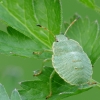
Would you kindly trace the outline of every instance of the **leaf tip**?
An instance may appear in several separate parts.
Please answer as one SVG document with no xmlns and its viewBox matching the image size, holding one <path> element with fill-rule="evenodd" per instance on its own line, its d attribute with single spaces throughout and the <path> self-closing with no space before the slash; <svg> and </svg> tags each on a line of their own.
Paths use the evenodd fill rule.
<svg viewBox="0 0 100 100">
<path fill-rule="evenodd" d="M 16 88 L 13 90 L 17 92 L 17 89 Z"/>
</svg>

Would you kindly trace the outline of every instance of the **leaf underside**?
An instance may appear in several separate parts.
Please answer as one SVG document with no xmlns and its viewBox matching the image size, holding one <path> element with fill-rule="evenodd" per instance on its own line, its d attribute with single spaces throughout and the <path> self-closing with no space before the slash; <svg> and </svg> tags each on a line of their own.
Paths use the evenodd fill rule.
<svg viewBox="0 0 100 100">
<path fill-rule="evenodd" d="M 49 90 L 49 79 L 51 74 L 53 70 L 53 68 L 47 67 L 45 67 L 42 73 L 43 74 L 41 74 L 38 76 L 37 77 L 38 79 L 33 81 L 29 81 L 21 82 L 20 84 L 23 89 L 21 90 L 19 90 L 19 92 L 23 100 L 45 100 L 46 96 L 48 96 L 50 91 Z M 91 84 L 96 81 L 92 80 L 91 80 L 90 84 L 86 84 L 82 86 L 77 86 L 71 85 L 67 83 L 62 79 L 57 75 L 59 74 L 55 74 L 52 80 L 52 95 L 49 99 L 48 97 L 48 100 L 63 100 L 61 99 L 66 98 L 70 96 L 75 95 L 88 90 L 95 86 L 97 85 L 95 84 Z"/>
<path fill-rule="evenodd" d="M 83 19 L 80 17 L 71 27 L 68 31 L 66 35 L 67 35 L 68 38 L 76 40 L 82 47 L 83 49 L 90 59 L 92 63 L 93 66 L 94 64 L 100 56 L 100 36 L 99 25 L 97 21 L 91 23 L 87 17 Z M 80 16 L 76 14 L 71 20 L 71 22 L 76 18 Z M 67 28 L 69 24 L 67 23 L 65 23 L 65 28 Z"/>
</svg>

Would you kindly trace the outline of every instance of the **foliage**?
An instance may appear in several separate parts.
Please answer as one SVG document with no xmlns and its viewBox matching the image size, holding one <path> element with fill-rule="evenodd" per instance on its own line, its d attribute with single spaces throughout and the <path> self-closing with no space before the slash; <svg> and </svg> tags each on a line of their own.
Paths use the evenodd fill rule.
<svg viewBox="0 0 100 100">
<path fill-rule="evenodd" d="M 51 36 L 51 34 L 47 33 L 49 32 L 36 26 L 39 24 L 49 29 L 52 33 L 56 34 L 60 33 L 61 27 L 61 14 L 60 1 L 58 0 L 41 0 L 41 2 L 38 0 L 31 0 L 28 2 L 25 0 L 15 0 L 11 2 L 10 0 L 0 0 L 0 19 L 6 22 L 8 26 L 10 26 L 13 28 L 8 28 L 8 33 L 12 34 L 10 35 L 12 36 L 7 35 L 9 34 L 3 35 L 4 33 L 2 31 L 0 32 L 4 40 L 5 37 L 8 44 L 6 46 L 5 42 L 6 41 L 1 41 L 0 46 L 1 46 L 0 51 L 2 53 L 11 54 L 9 53 L 20 56 L 33 57 L 33 54 L 31 54 L 35 51 L 40 51 L 46 49 L 51 49 L 52 43 L 54 39 L 55 38 Z M 11 38 L 16 37 L 16 40 L 12 40 L 13 39 Z M 18 35 L 16 34 L 21 34 L 22 32 L 22 35 Z M 21 40 L 23 43 L 20 44 Z M 11 39 L 13 43 L 10 42 Z M 23 53 L 23 49 L 24 47 L 24 52 Z M 26 53 L 25 51 L 26 49 L 27 51 Z M 22 41 L 21 39 L 22 36 Z M 2 45 L 3 42 L 3 47 Z M 21 45 L 22 47 L 19 46 Z M 32 48 L 31 50 L 29 49 Z M 47 55 L 46 53 L 45 56 Z M 41 58 L 44 56 L 40 57 Z M 52 13 L 52 17 L 51 15 Z M 2 40 L 2 38 L 0 39 Z M 31 53 L 28 53 L 29 52 Z"/>
<path fill-rule="evenodd" d="M 11 99 L 9 99 L 9 98 L 5 89 L 3 85 L 0 84 L 0 100 L 18 100 L 22 100 L 21 97 L 16 89 L 12 92 L 11 97 Z"/>
<path fill-rule="evenodd" d="M 93 66 L 94 64 L 98 59 L 100 56 L 100 40 L 99 42 L 100 38 L 100 34 L 99 25 L 97 20 L 94 22 L 90 22 L 89 18 L 85 17 L 87 18 L 80 18 L 82 17 L 76 14 L 72 19 L 71 17 L 71 23 L 72 21 L 73 20 L 78 17 L 81 17 L 77 20 L 79 21 L 76 21 L 68 31 L 67 33 L 67 37 L 75 40 L 79 43 L 80 43 L 80 44 L 83 48 L 85 52 L 88 56 L 90 59 L 92 63 Z M 63 23 L 65 24 L 65 28 L 66 28 L 70 25 L 67 23 Z"/>
<path fill-rule="evenodd" d="M 96 4 L 94 0 L 79 0 L 79 1 L 90 8 L 94 9 L 96 12 L 100 13 L 100 7 L 97 5 Z"/>
<path fill-rule="evenodd" d="M 12 2 L 9 0 L 0 0 L 0 19 L 4 21 L 7 25 L 7 32 L 4 32 L 0 30 L 0 53 L 6 54 L 9 55 L 14 55 L 27 57 L 32 58 L 32 57 L 37 58 L 45 59 L 46 58 L 51 58 L 52 54 L 53 53 L 44 52 L 43 54 L 39 55 L 33 55 L 33 52 L 47 50 L 51 50 L 52 48 L 52 44 L 55 40 L 54 36 L 60 33 L 62 24 L 62 18 L 61 13 L 62 15 L 61 8 L 61 4 L 60 0 L 40 0 L 29 0 L 30 1 L 24 0 L 13 0 Z M 97 60 L 100 56 L 100 41 L 99 43 L 100 38 L 100 34 L 99 25 L 97 21 L 91 23 L 88 18 L 82 19 L 80 16 L 80 19 L 76 21 L 69 30 L 68 29 L 67 36 L 68 38 L 73 39 L 79 42 L 85 52 L 86 52 L 90 59 L 93 65 Z M 25 81 L 20 83 L 20 84 L 23 89 L 18 91 L 16 90 L 13 91 L 11 96 L 11 100 L 34 100 L 32 99 L 39 100 L 45 100 L 46 97 L 49 93 L 49 79 L 51 74 L 53 70 L 53 68 L 45 67 L 42 74 L 32 81 Z M 100 84 L 92 79 L 93 80 L 90 80 L 89 84 L 85 84 L 81 86 L 76 86 L 66 83 L 63 79 L 62 80 L 56 72 L 52 80 L 52 90 L 53 94 L 49 100 L 62 100 L 62 99 L 70 96 L 75 95 L 88 90 L 95 86 L 100 86 Z M 0 100 L 10 100 L 3 86 L 1 84 L 0 87 Z M 96 6 L 93 0 L 80 0 L 81 2 L 90 7 L 99 11 L 99 6 L 97 10 L 96 8 L 98 6 Z M 36 25 L 41 25 L 44 27 L 48 28 L 50 31 L 42 29 Z M 75 18 L 80 15 L 76 15 L 71 19 L 71 23 Z M 69 24 L 65 22 L 65 29 L 67 28 Z"/>
<path fill-rule="evenodd" d="M 32 99 L 37 100 L 45 100 L 46 96 L 50 95 L 49 94 L 49 79 L 51 74 L 53 70 L 53 68 L 47 67 L 45 67 L 42 74 L 38 76 L 37 75 L 38 80 L 31 81 L 27 81 L 23 82 L 20 83 L 22 88 L 23 88 L 23 90 L 19 90 L 19 91 L 21 95 L 23 100 L 34 100 Z M 52 92 L 53 92 L 51 97 L 47 100 L 61 100 L 67 97 L 78 94 L 82 92 L 86 91 L 95 86 L 100 83 L 95 84 L 91 84 L 97 82 L 93 80 L 90 81 L 90 84 L 85 84 L 82 86 L 77 86 L 71 85 L 67 83 L 62 79 L 60 78 L 58 74 L 55 74 L 52 80 Z"/>
</svg>

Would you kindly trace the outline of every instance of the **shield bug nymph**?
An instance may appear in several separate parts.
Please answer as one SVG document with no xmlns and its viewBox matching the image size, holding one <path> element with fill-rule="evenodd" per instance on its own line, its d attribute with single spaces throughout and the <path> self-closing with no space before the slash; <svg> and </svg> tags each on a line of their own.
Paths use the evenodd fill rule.
<svg viewBox="0 0 100 100">
<path fill-rule="evenodd" d="M 51 87 L 51 80 L 53 76 L 54 72 L 57 72 L 59 76 L 63 79 L 68 83 L 72 85 L 83 85 L 89 82 L 89 81 L 92 77 L 92 73 L 93 73 L 92 69 L 92 65 L 90 60 L 87 55 L 83 50 L 79 43 L 77 41 L 70 39 L 69 39 L 65 36 L 68 30 L 72 25 L 76 21 L 77 21 L 78 18 L 76 18 L 69 26 L 65 32 L 64 35 L 58 35 L 54 36 L 54 34 L 52 34 L 55 38 L 56 41 L 53 42 L 52 49 L 53 54 L 52 57 L 52 65 L 54 69 L 54 70 L 50 77 L 50 93 L 48 97 L 47 95 L 47 98 L 51 96 L 52 92 Z M 36 25 L 42 28 L 47 29 L 45 28 L 40 25 Z M 52 33 L 49 31 L 48 29 L 49 33 Z"/>
</svg>

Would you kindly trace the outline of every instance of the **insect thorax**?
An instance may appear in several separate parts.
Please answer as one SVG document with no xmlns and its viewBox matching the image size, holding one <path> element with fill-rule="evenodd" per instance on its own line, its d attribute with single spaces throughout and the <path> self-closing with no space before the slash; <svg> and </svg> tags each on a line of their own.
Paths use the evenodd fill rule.
<svg viewBox="0 0 100 100">
<path fill-rule="evenodd" d="M 56 41 L 58 41 L 59 42 L 68 40 L 68 38 L 64 35 L 56 35 Z"/>
</svg>

